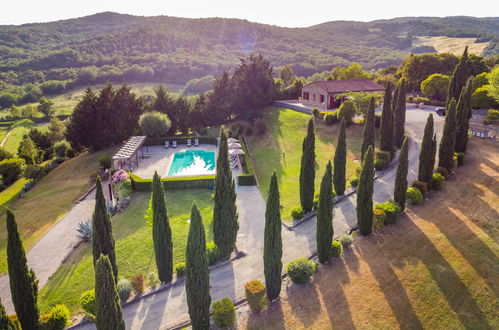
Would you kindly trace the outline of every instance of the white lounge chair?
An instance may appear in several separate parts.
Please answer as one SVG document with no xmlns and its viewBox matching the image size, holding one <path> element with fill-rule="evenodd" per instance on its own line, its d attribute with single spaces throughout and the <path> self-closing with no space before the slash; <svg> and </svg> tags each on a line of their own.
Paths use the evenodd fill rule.
<svg viewBox="0 0 499 330">
<path fill-rule="evenodd" d="M 170 146 L 170 141 L 168 140 L 166 140 L 164 146 L 164 148 L 169 148 Z"/>
<path fill-rule="evenodd" d="M 199 146 L 199 139 L 197 138 L 195 138 L 194 142 L 195 146 Z"/>
<path fill-rule="evenodd" d="M 177 141 L 175 140 L 173 140 L 172 145 L 173 148 L 176 148 L 177 146 Z"/>
<path fill-rule="evenodd" d="M 192 142 L 191 139 L 187 139 L 187 146 L 190 147 L 192 146 Z"/>
</svg>

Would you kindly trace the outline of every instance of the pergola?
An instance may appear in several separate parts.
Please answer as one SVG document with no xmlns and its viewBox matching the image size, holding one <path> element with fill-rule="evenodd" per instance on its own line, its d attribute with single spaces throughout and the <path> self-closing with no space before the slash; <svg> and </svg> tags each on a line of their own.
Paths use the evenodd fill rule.
<svg viewBox="0 0 499 330">
<path fill-rule="evenodd" d="M 142 152 L 141 157 L 144 158 L 143 146 L 147 136 L 131 136 L 116 154 L 112 157 L 112 161 L 113 169 L 117 170 L 122 169 L 127 169 L 131 171 L 134 166 L 138 167 L 139 159 L 139 150 Z"/>
</svg>

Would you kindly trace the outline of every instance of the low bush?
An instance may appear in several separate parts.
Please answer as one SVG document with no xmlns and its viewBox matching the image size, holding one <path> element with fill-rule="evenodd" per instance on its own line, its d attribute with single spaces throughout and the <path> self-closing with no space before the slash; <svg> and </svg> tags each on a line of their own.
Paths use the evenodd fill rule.
<svg viewBox="0 0 499 330">
<path fill-rule="evenodd" d="M 45 314 L 40 317 L 40 330 L 62 330 L 66 328 L 69 324 L 70 313 L 68 308 L 64 305 L 55 305 L 49 312 Z"/>
<path fill-rule="evenodd" d="M 254 175 L 255 174 L 239 174 L 237 177 L 238 185 L 243 186 L 255 186 L 256 184 L 256 179 Z"/>
<path fill-rule="evenodd" d="M 13 329 L 7 329 L 10 330 L 21 330 L 21 326 L 18 318 L 16 314 L 10 314 L 8 316 L 11 322 L 13 323 L 14 327 Z"/>
<path fill-rule="evenodd" d="M 301 206 L 295 206 L 291 211 L 291 217 L 295 220 L 299 220 L 303 218 L 304 214 L 303 210 Z"/>
<path fill-rule="evenodd" d="M 376 170 L 379 171 L 384 169 L 390 164 L 392 157 L 391 153 L 387 151 L 377 150 L 375 153 L 375 161 L 374 165 Z"/>
<path fill-rule="evenodd" d="M 112 161 L 110 157 L 108 155 L 104 155 L 99 158 L 99 165 L 103 170 L 108 169 L 110 169 L 112 165 Z"/>
<path fill-rule="evenodd" d="M 379 203 L 375 205 L 375 209 L 379 209 L 385 212 L 386 216 L 386 220 L 385 224 L 390 224 L 395 223 L 396 220 L 400 212 L 400 207 L 392 200 L 383 203 Z"/>
<path fill-rule="evenodd" d="M 80 298 L 80 305 L 84 311 L 88 314 L 92 316 L 94 316 L 96 312 L 95 309 L 95 291 L 93 290 L 84 291 Z"/>
<path fill-rule="evenodd" d="M 487 112 L 487 119 L 491 120 L 492 121 L 499 120 L 499 110 L 489 109 Z"/>
<path fill-rule="evenodd" d="M 71 148 L 71 147 L 68 141 L 64 140 L 60 141 L 58 141 L 54 143 L 53 148 L 54 153 L 57 159 L 64 159 L 66 156 L 67 150 Z M 111 160 L 108 155 L 109 163 Z"/>
<path fill-rule="evenodd" d="M 209 267 L 210 266 L 214 264 L 218 261 L 220 257 L 218 251 L 218 249 L 214 242 L 210 242 L 206 244 L 206 254 Z"/>
<path fill-rule="evenodd" d="M 387 222 L 387 216 L 385 212 L 381 209 L 375 208 L 373 210 L 373 228 L 377 230 L 384 226 Z"/>
<path fill-rule="evenodd" d="M 338 119 L 336 113 L 328 113 L 324 115 L 324 121 L 326 126 L 330 126 L 338 122 Z"/>
<path fill-rule="evenodd" d="M 147 283 L 149 287 L 153 288 L 157 286 L 160 282 L 158 276 L 156 272 L 150 272 L 147 277 Z"/>
<path fill-rule="evenodd" d="M 433 173 L 432 180 L 432 189 L 436 190 L 440 190 L 444 187 L 443 186 L 445 179 L 440 173 Z"/>
<path fill-rule="evenodd" d="M 460 166 L 464 165 L 464 161 L 465 155 L 463 152 L 455 152 L 453 156 L 457 158 L 457 165 Z"/>
<path fill-rule="evenodd" d="M 422 194 L 423 198 L 423 200 L 428 191 L 428 187 L 427 183 L 422 181 L 416 180 L 414 182 L 413 180 L 412 187 L 413 187 L 417 188 Z"/>
<path fill-rule="evenodd" d="M 135 274 L 131 279 L 131 283 L 133 290 L 136 295 L 139 295 L 143 293 L 144 291 L 144 278 L 142 274 Z"/>
<path fill-rule="evenodd" d="M 356 187 L 358 186 L 358 177 L 351 177 L 353 178 L 349 179 L 350 186 L 355 188 Z"/>
<path fill-rule="evenodd" d="M 98 171 L 92 171 L 89 176 L 90 183 L 91 181 L 92 183 L 96 182 L 98 176 L 99 178 L 100 174 Z"/>
<path fill-rule="evenodd" d="M 387 162 L 381 159 L 376 159 L 374 165 L 376 171 L 380 171 L 384 170 L 387 166 Z"/>
<path fill-rule="evenodd" d="M 429 104 L 429 99 L 425 97 L 415 97 L 412 99 L 413 103 L 420 104 L 422 103 L 426 105 L 427 104 Z"/>
<path fill-rule="evenodd" d="M 213 318 L 215 325 L 221 328 L 231 327 L 234 323 L 236 318 L 235 309 L 234 305 L 231 300 L 227 297 L 217 301 L 212 304 L 213 314 Z"/>
<path fill-rule="evenodd" d="M 5 159 L 0 162 L 0 174 L 3 178 L 3 181 L 6 186 L 9 186 L 20 178 L 23 172 L 25 163 L 24 159 L 18 158 L 11 158 L 9 159 Z"/>
<path fill-rule="evenodd" d="M 340 236 L 338 240 L 342 245 L 343 247 L 347 248 L 352 245 L 354 240 L 354 236 L 350 234 L 345 233 Z"/>
<path fill-rule="evenodd" d="M 319 118 L 320 114 L 320 110 L 316 107 L 313 108 L 311 113 L 313 117 L 318 118 Z"/>
<path fill-rule="evenodd" d="M 74 149 L 70 147 L 71 148 L 66 149 L 65 158 L 69 158 L 68 159 L 75 157 L 77 155 L 77 151 Z"/>
<path fill-rule="evenodd" d="M 261 281 L 257 280 L 253 280 L 245 284 L 244 288 L 245 294 L 246 299 L 250 308 L 253 312 L 258 313 L 262 311 L 268 303 L 266 292 L 266 287 Z"/>
<path fill-rule="evenodd" d="M 423 196 L 421 192 L 418 188 L 414 187 L 409 187 L 406 192 L 406 196 L 412 205 L 418 205 L 422 202 L 423 198 Z"/>
<path fill-rule="evenodd" d="M 318 270 L 318 263 L 303 257 L 292 260 L 287 266 L 287 271 L 292 281 L 298 284 L 302 284 L 308 282 L 313 273 Z"/>
<path fill-rule="evenodd" d="M 185 276 L 186 274 L 186 263 L 184 262 L 180 262 L 176 264 L 175 263 L 174 267 L 177 278 L 180 278 Z"/>
<path fill-rule="evenodd" d="M 434 171 L 437 173 L 440 173 L 445 179 L 449 176 L 449 172 L 446 168 L 442 167 L 436 167 L 438 168 Z"/>
<path fill-rule="evenodd" d="M 335 240 L 335 241 L 332 242 L 331 249 L 331 256 L 335 258 L 337 258 L 341 257 L 342 251 L 342 243 L 339 243 L 341 242 Z"/>
<path fill-rule="evenodd" d="M 131 295 L 132 291 L 132 286 L 131 282 L 127 279 L 120 279 L 117 285 L 117 289 L 121 302 L 124 303 L 128 300 Z"/>
<path fill-rule="evenodd" d="M 92 236 L 93 230 L 92 224 L 89 219 L 78 223 L 76 228 L 77 234 L 80 239 L 85 242 L 89 242 Z"/>
</svg>

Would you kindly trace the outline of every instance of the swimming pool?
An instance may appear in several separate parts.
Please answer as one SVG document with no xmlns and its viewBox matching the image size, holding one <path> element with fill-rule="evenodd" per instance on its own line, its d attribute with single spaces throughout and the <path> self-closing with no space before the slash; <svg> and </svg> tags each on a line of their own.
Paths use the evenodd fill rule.
<svg viewBox="0 0 499 330">
<path fill-rule="evenodd" d="M 189 150 L 182 152 L 176 152 L 173 159 L 168 172 L 168 176 L 183 176 L 206 175 L 210 175 L 215 174 L 215 152 L 211 151 L 201 150 Z"/>
</svg>

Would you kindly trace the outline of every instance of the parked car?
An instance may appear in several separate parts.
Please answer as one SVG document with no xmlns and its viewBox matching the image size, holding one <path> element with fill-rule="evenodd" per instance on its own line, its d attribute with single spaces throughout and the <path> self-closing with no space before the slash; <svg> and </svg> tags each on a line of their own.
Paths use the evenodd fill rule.
<svg viewBox="0 0 499 330">
<path fill-rule="evenodd" d="M 446 114 L 447 109 L 445 108 L 440 107 L 435 109 L 436 113 L 440 116 L 445 116 Z"/>
</svg>

